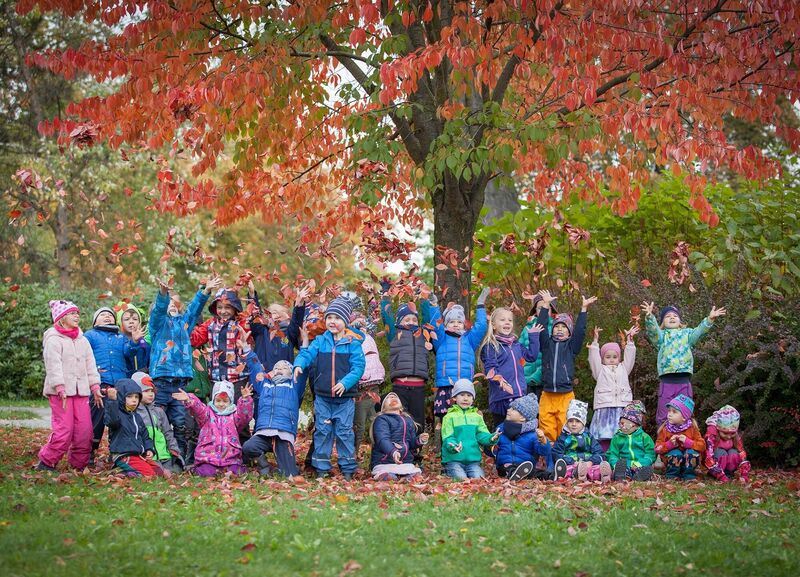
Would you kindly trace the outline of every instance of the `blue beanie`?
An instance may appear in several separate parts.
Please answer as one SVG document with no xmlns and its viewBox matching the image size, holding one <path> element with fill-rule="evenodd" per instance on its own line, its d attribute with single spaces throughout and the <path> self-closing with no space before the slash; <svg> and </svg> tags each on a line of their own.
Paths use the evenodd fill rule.
<svg viewBox="0 0 800 577">
<path fill-rule="evenodd" d="M 351 300 L 345 297 L 337 297 L 328 306 L 325 311 L 325 316 L 332 314 L 338 316 L 347 324 L 349 323 L 352 314 L 353 304 Z"/>
<path fill-rule="evenodd" d="M 676 306 L 672 305 L 668 305 L 661 309 L 659 316 L 659 324 L 663 323 L 664 318 L 667 314 L 671 312 L 675 314 L 680 318 L 680 314 L 679 310 Z"/>
<path fill-rule="evenodd" d="M 396 315 L 396 325 L 399 325 L 401 321 L 405 316 L 410 315 L 414 315 L 417 319 L 417 323 L 419 318 L 417 313 L 411 309 L 408 303 L 403 303 L 398 307 Z"/>
</svg>

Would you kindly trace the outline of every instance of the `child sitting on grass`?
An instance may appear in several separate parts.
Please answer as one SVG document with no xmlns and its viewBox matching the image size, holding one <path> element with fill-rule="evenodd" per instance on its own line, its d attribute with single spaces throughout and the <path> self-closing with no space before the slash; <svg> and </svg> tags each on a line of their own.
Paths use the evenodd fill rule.
<svg viewBox="0 0 800 577">
<path fill-rule="evenodd" d="M 140 386 L 132 379 L 120 379 L 107 389 L 106 393 L 108 401 L 104 405 L 104 422 L 109 431 L 109 447 L 114 467 L 122 470 L 129 477 L 150 477 L 163 475 L 160 466 L 152 460 L 154 455 L 154 445 L 148 433 L 144 422 L 137 412 L 142 396 Z"/>
<path fill-rule="evenodd" d="M 553 478 L 553 463 L 551 453 L 551 444 L 538 426 L 538 401 L 536 395 L 532 393 L 513 400 L 508 407 L 505 419 L 497 429 L 500 434 L 494 453 L 498 476 L 514 481 L 532 478 L 548 480 Z M 536 464 L 542 457 L 545 462 L 545 469 L 537 470 Z"/>
<path fill-rule="evenodd" d="M 740 416 L 738 411 L 730 405 L 725 405 L 710 416 L 706 421 L 707 428 L 706 435 L 706 451 L 705 462 L 711 476 L 719 481 L 725 482 L 731 480 L 734 474 L 738 471 L 740 479 L 746 483 L 749 479 L 750 465 L 743 444 L 742 437 L 739 431 Z"/>
<path fill-rule="evenodd" d="M 655 460 L 654 443 L 651 437 L 644 432 L 642 425 L 646 411 L 642 401 L 634 401 L 623 409 L 619 424 L 619 428 L 612 439 L 609 450 L 605 456 L 613 470 L 613 480 L 617 481 L 629 479 L 637 481 L 646 481 L 651 479 L 653 472 L 653 464 Z"/>
<path fill-rule="evenodd" d="M 555 467 L 556 478 L 576 478 L 581 481 L 589 480 L 606 482 L 610 481 L 612 472 L 610 464 L 603 460 L 603 452 L 597 439 L 592 436 L 585 426 L 588 410 L 588 403 L 573 399 L 567 409 L 567 421 L 553 448 L 553 458 L 556 462 Z"/>
<path fill-rule="evenodd" d="M 164 409 L 154 404 L 156 391 L 153 382 L 149 375 L 143 372 L 137 372 L 132 375 L 131 379 L 139 385 L 141 390 L 141 401 L 136 411 L 143 421 L 154 446 L 154 460 L 158 462 L 163 470 L 175 473 L 183 471 L 183 458 Z"/>
<path fill-rule="evenodd" d="M 374 479 L 384 481 L 402 479 L 406 481 L 412 480 L 422 472 L 414 463 L 415 453 L 428 442 L 429 436 L 426 432 L 417 436 L 417 427 L 412 417 L 405 412 L 399 396 L 393 392 L 389 392 L 384 398 L 381 405 L 381 410 L 372 423 L 371 434 L 373 448 L 371 458 L 371 468 Z"/>
<path fill-rule="evenodd" d="M 696 479 L 696 469 L 705 450 L 705 442 L 693 417 L 694 401 L 686 395 L 680 394 L 667 404 L 667 421 L 659 427 L 655 449 L 656 453 L 663 456 L 666 461 L 666 468 L 665 475 L 667 479 L 692 480 Z"/>
</svg>

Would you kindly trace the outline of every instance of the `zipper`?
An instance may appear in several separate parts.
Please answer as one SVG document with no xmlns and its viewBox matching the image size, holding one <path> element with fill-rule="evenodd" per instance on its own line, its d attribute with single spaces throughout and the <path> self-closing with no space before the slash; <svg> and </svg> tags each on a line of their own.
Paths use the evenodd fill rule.
<svg viewBox="0 0 800 577">
<path fill-rule="evenodd" d="M 461 377 L 461 343 L 462 337 L 458 337 L 457 354 L 457 378 L 460 379 Z"/>
<path fill-rule="evenodd" d="M 335 356 L 336 342 L 334 339 L 331 354 L 331 372 L 332 370 L 331 379 L 331 396 L 335 398 L 334 390 L 336 377 L 335 376 Z"/>
<path fill-rule="evenodd" d="M 406 442 L 406 436 L 407 430 L 405 418 L 401 416 L 401 420 L 403 424 L 403 430 L 402 441 L 404 449 L 403 458 L 405 458 L 408 453 L 408 448 Z"/>
<path fill-rule="evenodd" d="M 556 392 L 557 387 L 556 384 L 556 379 L 558 367 L 558 362 L 559 342 L 555 342 L 555 350 L 553 366 L 553 377 L 552 382 L 553 388 L 553 392 Z"/>
<path fill-rule="evenodd" d="M 517 386 L 517 390 L 520 396 L 522 396 L 521 388 L 519 385 L 519 380 L 517 366 L 517 359 L 514 353 L 513 345 L 508 347 L 511 354 L 514 368 L 515 378 L 515 385 Z"/>
<path fill-rule="evenodd" d="M 416 359 L 417 345 L 416 340 L 411 332 L 412 342 L 412 351 L 413 349 L 412 358 L 412 365 L 411 370 L 413 374 L 417 374 Z M 420 326 L 420 331 L 422 330 Z"/>
</svg>

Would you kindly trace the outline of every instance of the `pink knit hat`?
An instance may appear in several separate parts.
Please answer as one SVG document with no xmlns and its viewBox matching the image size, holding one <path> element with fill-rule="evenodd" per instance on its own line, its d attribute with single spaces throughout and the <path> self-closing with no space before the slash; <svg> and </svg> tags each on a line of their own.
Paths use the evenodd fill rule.
<svg viewBox="0 0 800 577">
<path fill-rule="evenodd" d="M 619 345 L 615 342 L 607 342 L 600 347 L 600 355 L 602 359 L 606 352 L 613 350 L 617 351 L 618 357 L 621 353 L 621 349 Z"/>
<path fill-rule="evenodd" d="M 54 324 L 66 315 L 72 312 L 79 312 L 79 308 L 72 302 L 64 300 L 51 300 L 49 303 Z"/>
</svg>

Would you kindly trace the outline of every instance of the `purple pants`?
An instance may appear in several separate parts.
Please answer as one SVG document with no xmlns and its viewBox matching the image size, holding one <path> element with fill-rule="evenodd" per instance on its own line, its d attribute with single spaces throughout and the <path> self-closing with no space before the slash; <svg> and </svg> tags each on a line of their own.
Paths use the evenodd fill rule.
<svg viewBox="0 0 800 577">
<path fill-rule="evenodd" d="M 199 476 L 208 477 L 213 477 L 219 474 L 224 474 L 229 472 L 236 475 L 241 475 L 246 473 L 247 469 L 243 464 L 234 464 L 224 467 L 219 467 L 206 463 L 202 463 L 195 466 L 194 473 Z"/>
<path fill-rule="evenodd" d="M 691 382 L 677 383 L 666 383 L 661 381 L 659 385 L 658 402 L 658 406 L 656 416 L 656 426 L 659 427 L 667 420 L 667 404 L 680 394 L 684 394 L 693 400 L 693 395 Z"/>
</svg>

